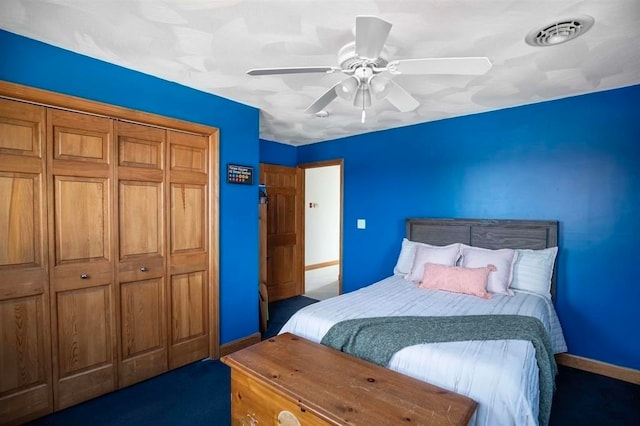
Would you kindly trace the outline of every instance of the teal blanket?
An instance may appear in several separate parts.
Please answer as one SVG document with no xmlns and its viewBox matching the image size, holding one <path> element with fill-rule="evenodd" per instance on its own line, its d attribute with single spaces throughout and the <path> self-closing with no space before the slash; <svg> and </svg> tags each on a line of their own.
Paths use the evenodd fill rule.
<svg viewBox="0 0 640 426">
<path fill-rule="evenodd" d="M 411 316 L 364 318 L 341 321 L 334 325 L 321 340 L 322 344 L 377 364 L 386 367 L 394 354 L 402 348 L 418 344 L 474 340 L 522 340 L 531 341 L 535 349 L 539 373 L 540 402 L 539 407 L 539 425 L 548 425 L 553 395 L 555 378 L 557 370 L 551 342 L 542 323 L 536 318 L 518 315 L 474 315 L 472 316 L 424 317 Z"/>
</svg>

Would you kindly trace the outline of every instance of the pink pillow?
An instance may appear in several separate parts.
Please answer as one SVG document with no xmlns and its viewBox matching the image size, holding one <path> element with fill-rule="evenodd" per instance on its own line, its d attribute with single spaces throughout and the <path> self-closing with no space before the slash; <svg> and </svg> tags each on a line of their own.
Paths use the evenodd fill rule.
<svg viewBox="0 0 640 426">
<path fill-rule="evenodd" d="M 424 274 L 423 279 L 418 287 L 423 288 L 444 290 L 447 291 L 472 295 L 486 299 L 490 299 L 491 295 L 486 290 L 489 274 L 497 269 L 491 264 L 481 268 L 469 268 L 457 266 L 448 266 L 430 263 L 426 263 L 424 267 Z"/>
</svg>

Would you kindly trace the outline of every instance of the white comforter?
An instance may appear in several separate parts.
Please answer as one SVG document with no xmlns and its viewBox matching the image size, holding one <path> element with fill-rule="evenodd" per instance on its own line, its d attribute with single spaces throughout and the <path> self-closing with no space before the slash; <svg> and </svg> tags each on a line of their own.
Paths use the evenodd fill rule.
<svg viewBox="0 0 640 426">
<path fill-rule="evenodd" d="M 490 426 L 503 425 L 537 425 L 539 396 L 538 385 L 538 369 L 533 346 L 529 341 L 507 340 L 493 341 L 474 341 L 422 344 L 405 348 L 395 354 L 389 363 L 388 368 L 469 397 L 478 402 L 478 407 L 469 424 Z M 477 297 L 434 290 L 420 289 L 400 276 L 391 276 L 379 282 L 353 292 L 307 306 L 293 315 L 279 333 L 290 332 L 318 343 L 333 324 L 345 319 L 384 316 L 441 316 L 495 314 L 513 314 L 533 316 L 541 320 L 549 332 L 555 353 L 566 352 L 567 348 L 557 315 L 550 301 L 534 294 L 519 292 L 514 296 L 493 295 L 493 299 L 485 300 Z"/>
</svg>

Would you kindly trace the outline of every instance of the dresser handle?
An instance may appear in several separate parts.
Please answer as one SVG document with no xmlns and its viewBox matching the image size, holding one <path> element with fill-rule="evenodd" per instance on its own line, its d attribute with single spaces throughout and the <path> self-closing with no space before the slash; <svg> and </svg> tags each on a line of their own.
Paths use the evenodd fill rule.
<svg viewBox="0 0 640 426">
<path fill-rule="evenodd" d="M 85 280 L 90 278 L 88 274 L 81 274 L 80 278 L 84 280 Z"/>
<path fill-rule="evenodd" d="M 141 267 L 140 270 L 142 272 L 148 272 L 149 270 L 149 269 L 145 267 Z"/>
</svg>

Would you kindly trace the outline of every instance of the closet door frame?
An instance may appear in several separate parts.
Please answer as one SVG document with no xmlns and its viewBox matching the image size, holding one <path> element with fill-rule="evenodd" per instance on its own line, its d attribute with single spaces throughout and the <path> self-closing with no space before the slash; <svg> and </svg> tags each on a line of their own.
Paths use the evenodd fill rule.
<svg viewBox="0 0 640 426">
<path fill-rule="evenodd" d="M 208 294 L 209 357 L 216 359 L 220 357 L 219 328 L 219 183 L 219 129 L 213 127 L 148 113 L 39 89 L 0 80 L 0 97 L 78 112 L 103 116 L 115 119 L 170 129 L 183 132 L 205 135 L 208 140 L 208 209 L 208 255 L 209 269 L 207 278 Z"/>
</svg>

